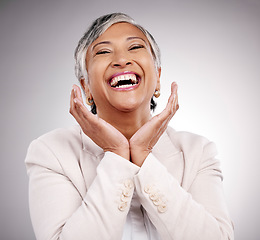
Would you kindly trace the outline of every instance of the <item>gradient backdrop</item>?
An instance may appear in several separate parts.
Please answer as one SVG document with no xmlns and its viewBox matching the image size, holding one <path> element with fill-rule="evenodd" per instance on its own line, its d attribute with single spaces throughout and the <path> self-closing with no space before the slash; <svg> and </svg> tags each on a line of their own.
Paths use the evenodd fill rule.
<svg viewBox="0 0 260 240">
<path fill-rule="evenodd" d="M 73 83 L 77 83 L 74 73 L 74 64 L 73 53 L 78 41 L 87 27 L 95 18 L 107 13 L 118 11 L 127 13 L 148 29 L 154 36 L 162 50 L 162 94 L 158 101 L 158 112 L 162 110 L 166 104 L 170 91 L 170 83 L 175 80 L 179 85 L 179 96 L 180 108 L 170 125 L 176 129 L 194 132 L 205 136 L 217 144 L 222 165 L 226 198 L 235 227 L 236 240 L 260 240 L 259 210 L 260 194 L 260 179 L 259 175 L 260 161 L 259 155 L 260 132 L 259 128 L 260 118 L 259 110 L 260 70 L 260 0 L 196 0 L 190 1 L 162 0 L 153 2 L 136 0 L 128 1 L 108 1 L 104 0 L 78 1 L 30 1 L 0 0 L 0 59 L 1 85 L 0 89 L 1 103 L 1 156 L 0 179 L 1 188 L 0 207 L 0 240 L 35 240 L 28 209 L 28 181 L 24 161 L 28 145 L 33 139 L 55 128 L 72 126 L 75 122 L 68 112 L 70 91 Z"/>
</svg>

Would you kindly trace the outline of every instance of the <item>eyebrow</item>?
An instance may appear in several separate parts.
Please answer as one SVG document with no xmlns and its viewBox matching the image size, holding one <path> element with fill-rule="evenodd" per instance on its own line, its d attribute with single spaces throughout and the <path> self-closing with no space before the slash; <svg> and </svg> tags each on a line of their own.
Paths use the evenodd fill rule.
<svg viewBox="0 0 260 240">
<path fill-rule="evenodd" d="M 142 40 L 145 44 L 147 44 L 145 40 L 143 38 L 134 36 L 132 37 L 128 37 L 127 40 L 130 41 L 128 40 L 138 39 Z"/>
<path fill-rule="evenodd" d="M 144 38 L 138 37 L 132 36 L 134 37 L 129 37 L 125 40 L 129 41 L 135 39 L 139 39 L 142 40 L 147 46 L 147 42 L 143 39 Z M 111 42 L 109 41 L 104 41 L 100 42 L 96 44 L 92 47 L 92 49 L 93 51 L 95 47 L 99 45 L 106 44 L 111 44 Z"/>
<path fill-rule="evenodd" d="M 95 47 L 102 44 L 111 44 L 111 42 L 109 41 L 103 41 L 101 42 L 100 42 L 96 44 L 95 44 L 92 48 L 93 51 Z"/>
</svg>

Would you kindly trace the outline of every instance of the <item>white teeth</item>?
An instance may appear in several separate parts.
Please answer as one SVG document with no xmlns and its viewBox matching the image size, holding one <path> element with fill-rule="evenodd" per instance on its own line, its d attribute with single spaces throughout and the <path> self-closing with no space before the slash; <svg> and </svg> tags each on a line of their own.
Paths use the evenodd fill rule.
<svg viewBox="0 0 260 240">
<path fill-rule="evenodd" d="M 135 84 L 128 84 L 124 85 L 120 85 L 115 87 L 116 88 L 126 88 L 130 86 L 133 86 Z"/>
<path fill-rule="evenodd" d="M 115 77 L 111 80 L 110 84 L 112 87 L 116 86 L 119 81 L 123 80 L 127 80 L 131 79 L 133 83 L 137 83 L 138 82 L 136 78 L 136 75 L 134 74 L 122 74 L 124 75 L 120 75 Z M 122 85 L 125 86 L 129 86 L 127 85 Z M 123 86 L 118 86 L 121 87 Z"/>
</svg>

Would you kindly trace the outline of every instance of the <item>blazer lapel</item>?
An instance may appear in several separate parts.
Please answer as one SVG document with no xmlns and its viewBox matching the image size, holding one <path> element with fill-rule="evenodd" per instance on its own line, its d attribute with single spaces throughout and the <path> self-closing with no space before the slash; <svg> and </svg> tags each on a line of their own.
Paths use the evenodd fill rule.
<svg viewBox="0 0 260 240">
<path fill-rule="evenodd" d="M 96 170 L 100 162 L 104 155 L 104 152 L 102 148 L 101 148 L 92 141 L 89 137 L 85 135 L 85 134 L 81 129 L 82 145 L 82 149 L 80 153 L 80 163 L 82 171 L 83 176 L 85 180 L 86 188 L 86 190 L 88 190 L 93 181 L 97 174 Z"/>
<path fill-rule="evenodd" d="M 163 134 L 154 147 L 152 153 L 167 169 L 170 174 L 176 179 L 177 179 L 181 186 L 182 183 L 184 171 L 184 163 L 183 152 L 175 146 L 166 129 L 166 132 Z"/>
</svg>

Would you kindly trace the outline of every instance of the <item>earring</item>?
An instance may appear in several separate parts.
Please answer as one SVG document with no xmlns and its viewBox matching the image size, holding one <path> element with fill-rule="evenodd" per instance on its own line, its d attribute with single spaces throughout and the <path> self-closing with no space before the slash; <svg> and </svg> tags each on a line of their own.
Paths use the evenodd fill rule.
<svg viewBox="0 0 260 240">
<path fill-rule="evenodd" d="M 94 102 L 93 98 L 89 97 L 87 97 L 86 100 L 87 105 L 91 106 L 91 104 L 92 106 Z"/>
<path fill-rule="evenodd" d="M 156 90 L 154 93 L 154 97 L 158 98 L 160 95 L 160 90 Z"/>
</svg>

